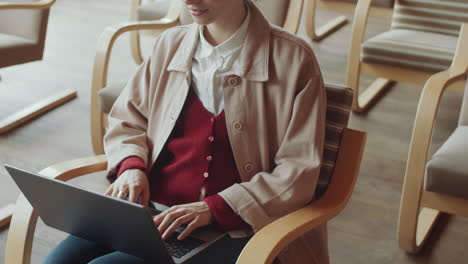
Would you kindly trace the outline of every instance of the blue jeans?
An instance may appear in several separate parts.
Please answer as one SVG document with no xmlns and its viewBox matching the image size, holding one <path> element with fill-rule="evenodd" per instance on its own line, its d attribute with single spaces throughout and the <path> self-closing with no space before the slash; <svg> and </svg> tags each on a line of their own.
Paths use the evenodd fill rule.
<svg viewBox="0 0 468 264">
<path fill-rule="evenodd" d="M 137 257 L 121 252 L 101 247 L 94 242 L 86 240 L 70 235 L 57 246 L 46 258 L 42 264 L 112 264 L 149 264 L 149 262 Z M 234 264 L 242 250 L 250 238 L 240 238 L 236 239 L 226 236 L 216 242 L 207 249 L 194 257 L 187 263 L 192 264 L 202 264 L 213 263 Z"/>
</svg>

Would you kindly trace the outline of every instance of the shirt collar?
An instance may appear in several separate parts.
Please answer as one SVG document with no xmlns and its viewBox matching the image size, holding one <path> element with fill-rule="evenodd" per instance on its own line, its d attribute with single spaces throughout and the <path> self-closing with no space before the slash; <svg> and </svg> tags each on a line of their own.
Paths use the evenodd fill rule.
<svg viewBox="0 0 468 264">
<path fill-rule="evenodd" d="M 233 51 L 237 48 L 243 45 L 247 32 L 248 27 L 250 20 L 250 12 L 247 6 L 247 13 L 246 17 L 241 25 L 233 35 L 222 43 L 216 46 L 212 46 L 206 39 L 204 36 L 204 31 L 206 28 L 205 26 L 199 27 L 199 47 L 195 55 L 195 59 L 206 57 L 214 52 L 224 57 L 229 55 Z"/>
<path fill-rule="evenodd" d="M 258 81 L 263 82 L 268 80 L 269 76 L 269 56 L 270 36 L 271 26 L 254 4 L 249 4 L 250 20 L 240 58 L 241 71 L 239 73 L 240 77 L 253 81 Z M 194 23 L 186 27 L 187 33 L 181 42 L 170 62 L 167 68 L 170 71 L 181 71 L 189 74 L 191 70 L 193 57 L 197 46 L 200 25 Z"/>
</svg>

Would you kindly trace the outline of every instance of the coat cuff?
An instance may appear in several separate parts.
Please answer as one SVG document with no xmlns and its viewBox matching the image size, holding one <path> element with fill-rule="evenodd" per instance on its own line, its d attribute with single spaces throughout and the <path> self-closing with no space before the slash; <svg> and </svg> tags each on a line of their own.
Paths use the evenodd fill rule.
<svg viewBox="0 0 468 264">
<path fill-rule="evenodd" d="M 144 161 L 140 157 L 134 156 L 130 156 L 123 160 L 119 166 L 118 171 L 116 177 L 117 178 L 124 172 L 129 169 L 139 169 L 146 173 L 146 165 Z"/>
<path fill-rule="evenodd" d="M 207 204 L 219 227 L 225 231 L 250 229 L 251 228 L 240 216 L 235 213 L 232 209 L 220 195 L 215 195 L 206 197 L 203 201 Z"/>
</svg>

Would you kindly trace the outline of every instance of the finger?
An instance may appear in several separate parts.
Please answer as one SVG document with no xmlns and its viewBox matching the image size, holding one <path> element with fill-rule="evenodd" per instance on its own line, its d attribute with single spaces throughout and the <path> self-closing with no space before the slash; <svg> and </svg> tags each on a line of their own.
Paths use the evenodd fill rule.
<svg viewBox="0 0 468 264">
<path fill-rule="evenodd" d="M 149 200 L 150 195 L 149 190 L 148 188 L 144 188 L 141 194 L 141 198 L 140 203 L 145 206 L 148 206 Z"/>
<path fill-rule="evenodd" d="M 153 218 L 154 222 L 155 225 L 158 226 L 166 216 L 166 215 L 175 211 L 176 211 L 176 207 L 174 206 L 160 213 Z"/>
<path fill-rule="evenodd" d="M 129 201 L 133 203 L 135 203 L 136 202 L 139 195 L 139 190 L 136 188 L 130 188 L 129 191 L 129 197 L 128 201 Z"/>
<path fill-rule="evenodd" d="M 165 232 L 167 228 L 174 220 L 175 219 L 183 215 L 185 213 L 182 211 L 178 211 L 167 214 L 166 216 L 158 227 L 158 229 L 161 234 Z"/>
<path fill-rule="evenodd" d="M 117 186 L 114 188 L 113 189 L 111 196 L 118 198 L 119 190 L 119 189 Z"/>
<path fill-rule="evenodd" d="M 113 191 L 114 186 L 112 183 L 106 190 L 104 194 L 107 195 L 111 195 Z"/>
<path fill-rule="evenodd" d="M 162 236 L 164 240 L 170 237 L 174 231 L 182 225 L 195 219 L 195 215 L 192 213 L 190 214 L 184 215 L 178 218 L 174 221 L 172 223 L 167 229 Z"/>
<path fill-rule="evenodd" d="M 187 226 L 181 233 L 177 238 L 177 239 L 182 240 L 186 238 L 188 236 L 197 228 L 201 226 L 199 222 L 198 218 L 195 218 L 194 220 L 190 222 Z"/>
</svg>

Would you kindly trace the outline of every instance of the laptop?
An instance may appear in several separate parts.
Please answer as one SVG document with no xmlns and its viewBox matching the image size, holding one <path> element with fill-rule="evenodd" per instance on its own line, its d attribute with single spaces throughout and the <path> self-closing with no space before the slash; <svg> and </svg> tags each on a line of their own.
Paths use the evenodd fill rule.
<svg viewBox="0 0 468 264">
<path fill-rule="evenodd" d="M 153 222 L 153 216 L 168 208 L 159 204 L 153 204 L 153 208 L 130 202 L 95 192 L 82 189 L 65 182 L 43 176 L 10 166 L 5 164 L 6 169 L 45 224 L 51 227 L 82 238 L 87 240 L 94 241 L 105 247 L 124 252 L 154 262 L 164 264 L 177 264 L 185 262 L 208 247 L 213 243 L 227 234 L 218 230 L 213 226 L 207 226 L 197 229 L 188 237 L 181 241 L 176 239 L 177 234 L 166 240 L 162 239 L 161 235 Z M 184 226 L 175 231 L 180 233 Z"/>
</svg>

